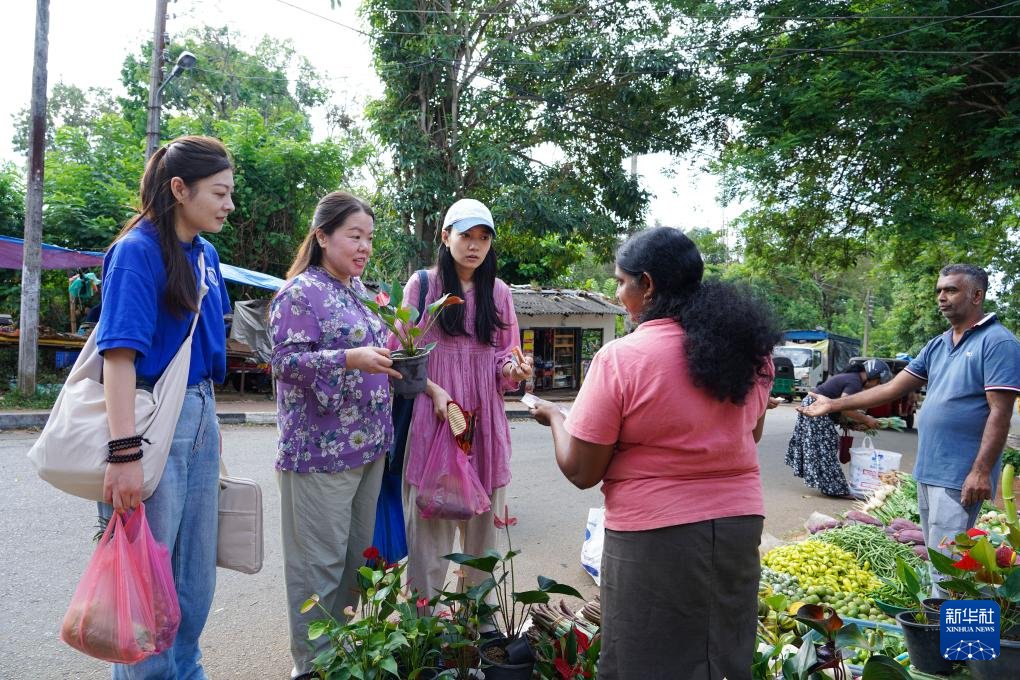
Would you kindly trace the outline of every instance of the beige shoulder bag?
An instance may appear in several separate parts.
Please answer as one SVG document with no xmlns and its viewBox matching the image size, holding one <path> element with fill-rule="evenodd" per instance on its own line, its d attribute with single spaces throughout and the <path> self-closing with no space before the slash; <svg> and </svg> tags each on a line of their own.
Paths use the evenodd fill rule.
<svg viewBox="0 0 1020 680">
<path fill-rule="evenodd" d="M 252 575 L 261 570 L 263 562 L 262 494 L 259 485 L 253 480 L 229 476 L 220 452 L 220 479 L 218 509 L 217 566 Z"/>
<path fill-rule="evenodd" d="M 58 396 L 40 436 L 28 453 L 42 479 L 65 493 L 101 502 L 110 439 L 104 387 L 102 383 L 103 358 L 96 347 L 98 326 L 89 337 Z M 142 500 L 151 496 L 161 479 L 182 407 L 190 365 L 192 339 L 200 315 L 202 301 L 207 290 L 204 250 L 199 256 L 201 283 L 198 307 L 187 336 L 169 365 L 157 381 L 152 392 L 142 389 L 135 389 L 136 432 L 152 442 L 144 446 Z"/>
</svg>

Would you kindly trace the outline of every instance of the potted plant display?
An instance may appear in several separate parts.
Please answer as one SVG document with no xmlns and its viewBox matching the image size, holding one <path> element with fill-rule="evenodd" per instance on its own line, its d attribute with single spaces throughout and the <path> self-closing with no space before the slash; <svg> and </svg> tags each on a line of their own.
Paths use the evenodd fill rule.
<svg viewBox="0 0 1020 680">
<path fill-rule="evenodd" d="M 532 677 L 535 659 L 526 637 L 521 634 L 534 604 L 548 604 L 551 594 L 561 594 L 581 598 L 581 594 L 572 587 L 542 576 L 538 576 L 538 589 L 518 592 L 516 588 L 512 559 L 521 552 L 513 549 L 509 529 L 517 523 L 505 507 L 502 517 L 494 513 L 494 525 L 507 533 L 508 550 L 504 555 L 492 549 L 480 556 L 455 553 L 444 557 L 459 565 L 480 571 L 488 575 L 483 582 L 463 593 L 443 593 L 439 602 L 471 599 L 479 620 L 492 622 L 496 627 L 497 634 L 481 644 L 482 670 L 487 680 L 528 680 Z M 491 605 L 488 601 L 491 592 L 495 602 Z"/>
<path fill-rule="evenodd" d="M 464 304 L 463 299 L 450 294 L 444 295 L 420 311 L 413 306 L 403 304 L 403 289 L 399 285 L 381 284 L 379 293 L 373 298 L 361 298 L 362 302 L 383 321 L 384 325 L 394 334 L 401 347 L 392 353 L 393 367 L 404 378 L 393 382 L 393 393 L 410 398 L 424 391 L 427 379 L 428 354 L 435 346 L 435 341 L 422 346 L 418 342 L 433 326 L 444 308 L 457 304 Z"/>
<path fill-rule="evenodd" d="M 1012 463 L 1003 467 L 1001 482 L 1006 520 L 1006 530 L 1000 545 L 995 545 L 990 534 L 974 527 L 947 544 L 949 557 L 935 550 L 930 550 L 933 567 L 947 577 L 939 585 L 958 599 L 991 600 L 998 604 L 1000 611 L 1000 654 L 996 659 L 966 662 L 971 674 L 976 680 L 994 680 L 1020 677 L 1020 561 L 1017 551 L 1020 546 L 1020 531 L 1014 494 L 1014 469 Z"/>
</svg>

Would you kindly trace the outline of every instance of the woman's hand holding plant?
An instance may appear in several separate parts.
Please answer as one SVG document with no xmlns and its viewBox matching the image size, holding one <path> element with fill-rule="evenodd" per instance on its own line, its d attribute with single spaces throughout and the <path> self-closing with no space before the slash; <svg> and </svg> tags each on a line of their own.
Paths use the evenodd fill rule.
<svg viewBox="0 0 1020 680">
<path fill-rule="evenodd" d="M 367 373 L 385 374 L 395 379 L 403 378 L 397 371 L 392 368 L 393 363 L 390 357 L 390 350 L 385 348 L 370 346 L 351 349 L 345 352 L 346 366 L 347 370 L 360 370 Z"/>
</svg>

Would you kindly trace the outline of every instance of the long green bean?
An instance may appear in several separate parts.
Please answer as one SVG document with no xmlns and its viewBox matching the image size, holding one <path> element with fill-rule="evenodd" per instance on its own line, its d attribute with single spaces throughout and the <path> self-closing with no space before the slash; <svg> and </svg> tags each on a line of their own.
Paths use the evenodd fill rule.
<svg viewBox="0 0 1020 680">
<path fill-rule="evenodd" d="M 818 533 L 813 538 L 836 546 L 854 554 L 860 566 L 864 567 L 865 563 L 879 577 L 890 579 L 896 578 L 896 556 L 900 557 L 908 564 L 916 568 L 920 567 L 920 560 L 909 545 L 899 543 L 887 537 L 882 528 L 872 525 L 858 524 L 832 529 Z"/>
</svg>

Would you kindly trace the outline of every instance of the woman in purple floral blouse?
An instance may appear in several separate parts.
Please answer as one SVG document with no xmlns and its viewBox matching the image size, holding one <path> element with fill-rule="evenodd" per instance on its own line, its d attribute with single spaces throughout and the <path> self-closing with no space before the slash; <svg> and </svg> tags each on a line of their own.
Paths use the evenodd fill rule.
<svg viewBox="0 0 1020 680">
<path fill-rule="evenodd" d="M 368 293 L 359 278 L 371 254 L 374 214 L 368 204 L 346 192 L 333 192 L 318 202 L 310 231 L 288 273 L 288 281 L 272 302 L 270 320 L 274 343 L 272 366 L 276 380 L 280 437 L 276 466 L 281 498 L 282 531 L 291 651 L 294 662 L 293 678 L 312 677 L 312 661 L 329 643 L 324 637 L 309 642 L 307 631 L 308 622 L 319 615 L 301 615 L 300 606 L 314 593 L 335 618 L 343 620 L 343 609 L 357 604 L 356 573 L 371 542 L 384 459 L 392 438 L 390 376 L 399 378 L 384 346 L 387 333 L 379 320 L 357 298 Z"/>
</svg>

